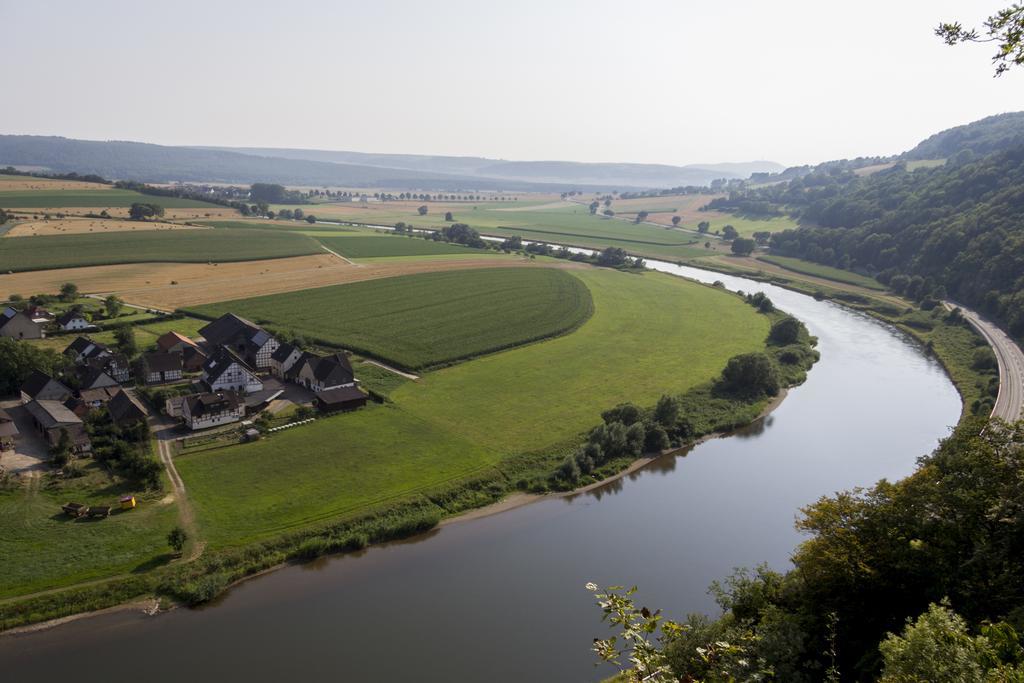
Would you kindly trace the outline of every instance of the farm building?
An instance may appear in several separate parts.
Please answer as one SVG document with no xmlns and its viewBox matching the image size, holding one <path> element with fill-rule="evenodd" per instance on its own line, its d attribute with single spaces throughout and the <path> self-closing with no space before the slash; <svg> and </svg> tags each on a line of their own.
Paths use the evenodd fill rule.
<svg viewBox="0 0 1024 683">
<path fill-rule="evenodd" d="M 158 338 L 156 344 L 158 349 L 165 353 L 182 352 L 187 348 L 191 348 L 198 349 L 198 344 L 189 338 L 177 332 L 169 331 Z"/>
<path fill-rule="evenodd" d="M 51 312 L 40 306 L 30 305 L 25 309 L 24 313 L 35 322 L 41 325 L 45 325 L 54 321 L 55 317 Z"/>
<path fill-rule="evenodd" d="M 197 347 L 186 346 L 182 352 L 182 356 L 183 368 L 185 372 L 199 372 L 202 368 L 208 358 L 207 354 Z"/>
<path fill-rule="evenodd" d="M 346 355 L 342 353 L 338 353 L 324 357 L 319 357 L 311 353 L 307 353 L 291 367 L 289 374 L 294 382 L 315 392 L 325 391 L 331 389 L 355 386 L 354 372 Z"/>
<path fill-rule="evenodd" d="M 331 413 L 356 409 L 365 406 L 368 396 L 356 387 L 350 386 L 317 392 L 314 401 L 316 407 L 323 412 Z"/>
<path fill-rule="evenodd" d="M 91 450 L 91 443 L 80 418 L 76 415 L 61 402 L 52 400 L 34 400 L 24 405 L 40 433 L 46 438 L 48 444 L 52 447 L 58 444 L 63 431 L 67 432 L 71 440 L 72 450 L 77 453 L 87 452 Z"/>
<path fill-rule="evenodd" d="M 63 331 L 73 331 L 93 329 L 95 326 L 82 314 L 73 310 L 69 310 L 58 317 L 55 322 L 59 329 Z"/>
<path fill-rule="evenodd" d="M 111 355 L 111 351 L 107 346 L 92 340 L 87 336 L 78 336 L 64 349 L 63 354 L 69 358 L 75 363 L 83 363 L 91 359 L 100 358 Z"/>
<path fill-rule="evenodd" d="M 85 336 L 79 336 L 63 350 L 64 355 L 77 364 L 101 370 L 109 375 L 119 383 L 127 382 L 130 378 L 130 366 L 125 355 L 97 342 Z"/>
<path fill-rule="evenodd" d="M 14 445 L 14 439 L 19 433 L 18 429 L 12 417 L 4 410 L 0 408 L 0 451 L 13 449 Z"/>
<path fill-rule="evenodd" d="M 135 423 L 148 417 L 149 413 L 143 404 L 133 395 L 127 391 L 120 391 L 107 405 L 112 422 L 122 428 Z"/>
<path fill-rule="evenodd" d="M 199 330 L 200 334 L 206 340 L 208 348 L 228 347 L 252 367 L 258 369 L 269 369 L 271 356 L 279 345 L 278 340 L 254 323 L 231 313 L 227 313 Z"/>
<path fill-rule="evenodd" d="M 33 320 L 26 314 L 11 307 L 7 307 L 0 315 L 0 336 L 18 339 L 38 339 L 44 337 L 43 328 L 41 324 Z"/>
<path fill-rule="evenodd" d="M 84 365 L 77 368 L 76 375 L 78 380 L 77 385 L 82 389 L 93 389 L 118 386 L 118 382 L 101 368 L 89 365 Z"/>
<path fill-rule="evenodd" d="M 140 360 L 139 376 L 147 385 L 180 380 L 183 376 L 182 355 L 178 353 L 149 352 L 143 355 Z"/>
<path fill-rule="evenodd" d="M 196 394 L 186 397 L 182 405 L 182 418 L 184 422 L 190 429 L 195 430 L 218 426 L 239 421 L 245 416 L 245 405 L 239 394 L 233 391 L 219 391 Z"/>
<path fill-rule="evenodd" d="M 281 379 L 286 378 L 288 372 L 303 355 L 302 351 L 294 345 L 287 343 L 281 343 L 271 356 L 269 369 L 272 375 Z"/>
<path fill-rule="evenodd" d="M 33 371 L 21 386 L 20 392 L 21 400 L 25 403 L 35 400 L 46 400 L 63 401 L 72 396 L 71 390 L 63 384 L 43 372 Z"/>
<path fill-rule="evenodd" d="M 228 347 L 222 346 L 214 352 L 203 366 L 202 379 L 211 392 L 229 390 L 250 393 L 261 391 L 264 385 L 253 368 L 244 360 Z"/>
<path fill-rule="evenodd" d="M 77 396 L 64 402 L 65 406 L 67 407 L 79 417 L 82 418 L 92 410 L 97 409 L 107 404 L 118 394 L 122 391 L 120 386 L 116 385 L 109 387 L 103 387 L 92 389 L 85 389 L 79 390 Z"/>
</svg>

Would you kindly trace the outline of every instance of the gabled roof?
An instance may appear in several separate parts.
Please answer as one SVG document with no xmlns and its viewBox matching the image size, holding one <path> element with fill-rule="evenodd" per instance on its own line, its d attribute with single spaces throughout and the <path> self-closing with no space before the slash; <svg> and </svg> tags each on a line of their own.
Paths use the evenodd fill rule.
<svg viewBox="0 0 1024 683">
<path fill-rule="evenodd" d="M 288 343 L 281 343 L 274 351 L 271 356 L 272 359 L 278 362 L 283 362 L 297 350 L 298 348 Z"/>
<path fill-rule="evenodd" d="M 133 422 L 137 420 L 146 418 L 149 413 L 143 404 L 135 397 L 127 391 L 122 391 L 115 396 L 108 404 L 107 408 L 112 420 L 116 423 Z"/>
<path fill-rule="evenodd" d="M 20 318 L 29 323 L 38 327 L 38 324 L 22 312 L 8 306 L 0 315 L 0 330 L 12 321 Z"/>
<path fill-rule="evenodd" d="M 209 381 L 214 381 L 233 364 L 236 363 L 252 375 L 256 374 L 255 370 L 244 360 L 228 347 L 221 346 L 207 359 L 203 366 L 203 371 Z"/>
<path fill-rule="evenodd" d="M 184 398 L 189 414 L 193 417 L 199 417 L 206 414 L 220 412 L 227 410 L 235 410 L 244 403 L 235 391 L 220 391 L 215 393 L 207 392 L 191 395 Z"/>
<path fill-rule="evenodd" d="M 143 354 L 142 359 L 142 363 L 145 369 L 149 372 L 168 372 L 178 370 L 182 370 L 182 356 L 180 352 L 166 353 L 157 351 Z"/>
<path fill-rule="evenodd" d="M 111 400 L 119 394 L 123 393 L 119 385 L 109 386 L 82 389 L 78 392 L 78 396 L 83 402 L 90 403 L 100 402 L 105 403 Z"/>
<path fill-rule="evenodd" d="M 66 355 L 84 356 L 86 358 L 91 358 L 97 356 L 111 353 L 108 347 L 92 340 L 86 336 L 78 336 L 74 341 L 65 348 L 63 353 Z"/>
<path fill-rule="evenodd" d="M 316 398 L 328 405 L 342 403 L 355 400 L 363 399 L 367 399 L 368 395 L 355 387 L 342 387 L 326 390 L 316 393 Z"/>
<path fill-rule="evenodd" d="M 161 351 L 166 351 L 178 344 L 183 344 L 189 347 L 193 347 L 198 348 L 196 343 L 189 338 L 175 331 L 169 331 L 157 339 L 157 346 Z"/>
<path fill-rule="evenodd" d="M 0 437 L 9 437 L 18 435 L 19 431 L 12 417 L 4 409 L 0 408 Z"/>
<path fill-rule="evenodd" d="M 242 337 L 247 341 L 262 329 L 250 321 L 232 313 L 227 313 L 202 328 L 198 331 L 208 343 L 214 346 L 218 346 L 238 337 Z"/>
<path fill-rule="evenodd" d="M 78 367 L 79 386 L 83 389 L 91 389 L 116 386 L 119 383 L 115 380 L 100 367 L 91 364 Z"/>
<path fill-rule="evenodd" d="M 81 424 L 82 420 L 61 402 L 52 400 L 34 400 L 24 405 L 26 409 L 44 429 L 48 429 L 63 425 Z"/>
<path fill-rule="evenodd" d="M 56 399 L 59 397 L 61 401 L 71 395 L 71 391 L 63 384 L 44 373 L 36 370 L 32 372 L 21 386 L 21 391 L 30 397 L 34 399 L 41 396 L 47 399 Z"/>
<path fill-rule="evenodd" d="M 354 374 L 350 363 L 346 355 L 342 353 L 339 353 L 319 359 L 313 368 L 313 373 L 317 380 L 328 386 L 332 386 L 351 382 L 354 378 Z"/>
<path fill-rule="evenodd" d="M 56 323 L 62 326 L 70 322 L 75 319 L 79 319 L 86 320 L 83 315 L 72 310 L 67 310 L 56 319 Z"/>
</svg>

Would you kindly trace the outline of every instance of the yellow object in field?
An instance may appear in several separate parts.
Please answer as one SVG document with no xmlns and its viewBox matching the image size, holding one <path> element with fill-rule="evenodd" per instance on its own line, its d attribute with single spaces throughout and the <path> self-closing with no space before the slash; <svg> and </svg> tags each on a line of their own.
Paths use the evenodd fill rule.
<svg viewBox="0 0 1024 683">
<path fill-rule="evenodd" d="M 120 502 L 120 506 L 122 510 L 128 510 L 133 509 L 136 505 L 136 500 L 134 496 L 129 495 L 121 498 Z"/>
</svg>

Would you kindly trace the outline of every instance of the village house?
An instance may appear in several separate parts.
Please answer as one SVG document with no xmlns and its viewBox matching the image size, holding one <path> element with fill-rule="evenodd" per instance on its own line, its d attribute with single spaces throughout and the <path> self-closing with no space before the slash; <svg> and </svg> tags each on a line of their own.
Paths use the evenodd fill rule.
<svg viewBox="0 0 1024 683">
<path fill-rule="evenodd" d="M 147 384 L 155 384 L 180 380 L 183 378 L 182 355 L 178 353 L 151 352 L 142 355 L 140 360 L 139 377 Z"/>
<path fill-rule="evenodd" d="M 61 402 L 52 400 L 33 400 L 26 404 L 25 408 L 32 418 L 34 423 L 51 448 L 58 445 L 63 431 L 67 432 L 70 439 L 72 452 L 83 453 L 91 450 L 91 443 L 84 427 L 83 421 Z"/>
<path fill-rule="evenodd" d="M 82 314 L 73 310 L 69 310 L 57 317 L 55 322 L 59 329 L 63 331 L 73 331 L 93 329 L 96 327 Z"/>
<path fill-rule="evenodd" d="M 303 352 L 297 347 L 288 343 L 281 343 L 271 356 L 269 369 L 272 375 L 280 379 L 285 379 L 289 371 L 299 359 L 303 357 Z"/>
<path fill-rule="evenodd" d="M 33 371 L 23 383 L 20 389 L 20 396 L 23 403 L 27 403 L 33 400 L 43 400 L 64 401 L 72 396 L 71 390 L 63 384 L 45 373 L 38 371 Z"/>
<path fill-rule="evenodd" d="M 101 358 L 111 355 L 110 349 L 101 343 L 95 342 L 87 336 L 78 336 L 64 349 L 63 354 L 69 358 L 76 364 L 82 363 L 95 358 Z"/>
<path fill-rule="evenodd" d="M 122 392 L 121 387 L 117 385 L 96 388 L 79 390 L 76 397 L 68 399 L 63 403 L 67 407 L 79 417 L 83 418 L 92 410 L 98 409 L 107 404 L 117 395 Z"/>
<path fill-rule="evenodd" d="M 158 349 L 164 353 L 183 352 L 186 347 L 194 348 L 198 348 L 198 344 L 189 338 L 175 331 L 169 331 L 158 338 L 156 344 Z"/>
<path fill-rule="evenodd" d="M 7 307 L 0 315 L 0 336 L 16 339 L 38 339 L 45 337 L 42 325 L 32 319 L 26 314 L 11 307 Z"/>
<path fill-rule="evenodd" d="M 269 369 L 271 364 L 271 356 L 279 345 L 278 340 L 254 323 L 231 313 L 227 313 L 199 330 L 209 350 L 219 347 L 228 347 L 251 367 L 260 370 Z"/>
<path fill-rule="evenodd" d="M 94 369 L 98 369 L 106 373 L 119 383 L 124 383 L 130 380 L 130 365 L 125 355 L 112 349 L 85 336 L 79 336 L 63 350 L 63 354 L 79 365 L 86 365 Z"/>
<path fill-rule="evenodd" d="M 245 405 L 239 394 L 233 391 L 218 391 L 201 393 L 186 397 L 182 404 L 182 420 L 190 429 L 195 430 L 218 426 L 239 421 L 245 416 Z"/>
<path fill-rule="evenodd" d="M 94 389 L 112 387 L 118 386 L 118 382 L 100 367 L 90 366 L 79 366 L 76 373 L 77 377 L 77 386 L 81 389 Z"/>
<path fill-rule="evenodd" d="M 149 416 L 149 412 L 139 399 L 127 391 L 120 391 L 107 405 L 108 411 L 112 421 L 120 427 L 124 428 L 144 420 Z"/>
<path fill-rule="evenodd" d="M 368 396 L 353 385 L 316 392 L 314 402 L 317 408 L 322 412 L 329 413 L 352 410 L 365 406 Z"/>
<path fill-rule="evenodd" d="M 202 379 L 210 392 L 229 390 L 247 393 L 257 392 L 263 390 L 263 384 L 253 368 L 228 347 L 222 346 L 214 352 L 203 366 Z"/>
<path fill-rule="evenodd" d="M 343 352 L 324 357 L 320 357 L 310 353 L 305 353 L 291 368 L 288 374 L 294 382 L 315 392 L 320 392 L 332 389 L 347 387 L 354 387 L 356 383 L 353 370 L 347 356 Z"/>
<path fill-rule="evenodd" d="M 35 322 L 41 325 L 45 325 L 54 321 L 55 317 L 51 312 L 40 306 L 34 305 L 29 305 L 24 311 L 25 315 L 26 315 Z"/>
<path fill-rule="evenodd" d="M 20 433 L 13 419 L 6 410 L 0 408 L 0 451 L 11 450 L 14 448 L 14 439 Z"/>
</svg>

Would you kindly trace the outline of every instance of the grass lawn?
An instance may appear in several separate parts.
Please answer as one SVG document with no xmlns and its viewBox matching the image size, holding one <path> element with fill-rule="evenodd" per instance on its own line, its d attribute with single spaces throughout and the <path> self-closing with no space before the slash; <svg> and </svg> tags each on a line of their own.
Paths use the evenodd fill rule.
<svg viewBox="0 0 1024 683">
<path fill-rule="evenodd" d="M 885 287 L 875 279 L 852 272 L 791 257 L 768 255 L 761 255 L 756 258 L 795 272 L 827 279 L 842 283 L 859 286 L 884 292 Z"/>
<path fill-rule="evenodd" d="M 372 405 L 360 411 L 322 419 L 310 425 L 289 429 L 257 443 L 180 456 L 176 460 L 176 467 L 186 483 L 203 533 L 213 546 L 238 545 L 292 529 L 338 517 L 466 474 L 496 461 L 496 455 L 456 435 L 394 407 Z"/>
<path fill-rule="evenodd" d="M 176 505 L 161 502 L 164 493 L 137 494 L 138 508 L 127 512 L 113 511 L 109 519 L 73 520 L 62 514 L 60 506 L 67 501 L 117 506 L 118 497 L 126 492 L 120 485 L 113 484 L 94 462 L 85 460 L 86 477 L 51 484 L 48 474 L 30 485 L 0 491 L 0 574 L 0 598 L 65 586 L 88 580 L 145 569 L 164 563 L 170 559 L 166 536 L 177 520 Z"/>
<path fill-rule="evenodd" d="M 134 325 L 132 328 L 138 348 L 143 351 L 153 347 L 160 336 L 169 331 L 176 331 L 190 337 L 198 336 L 198 330 L 210 321 L 186 317 L 179 319 L 169 319 L 147 324 Z M 42 348 L 50 348 L 61 353 L 79 334 L 69 333 L 26 342 Z M 87 331 L 80 334 L 100 343 L 112 346 L 116 344 L 113 330 Z M 137 309 L 125 309 L 131 311 Z"/>
<path fill-rule="evenodd" d="M 388 278 L 198 306 L 188 310 L 211 319 L 228 311 L 279 329 L 291 330 L 312 340 L 341 346 L 409 368 L 418 369 L 456 361 L 563 333 L 583 322 L 592 312 L 590 294 L 581 281 L 562 270 L 543 268 L 495 268 L 489 269 L 428 273 Z"/>
<path fill-rule="evenodd" d="M 7 209 L 34 208 L 51 208 L 72 207 L 76 208 L 103 207 L 129 207 L 134 203 L 152 203 L 167 208 L 222 208 L 217 205 L 206 202 L 182 198 L 147 195 L 128 190 L 113 189 L 105 190 L 40 190 L 4 191 L 0 187 L 0 207 Z"/>
<path fill-rule="evenodd" d="M 769 321 L 732 294 L 653 272 L 640 275 L 604 269 L 573 271 L 592 292 L 596 312 L 584 325 L 571 334 L 481 358 L 425 375 L 420 381 L 404 383 L 390 394 L 394 403 L 321 420 L 271 436 L 259 442 L 179 457 L 177 464 L 198 513 L 199 523 L 213 546 L 236 545 L 361 510 L 380 502 L 442 485 L 496 465 L 503 457 L 566 443 L 600 421 L 600 411 L 626 400 L 652 405 L 662 393 L 682 391 L 718 375 L 731 355 L 762 348 Z"/>
<path fill-rule="evenodd" d="M 0 271 L 24 271 L 100 265 L 153 262 L 187 262 L 191 263 L 241 261 L 322 253 L 320 245 L 308 236 L 285 232 L 233 230 L 228 231 L 196 230 L 169 231 L 165 230 L 98 234 L 78 234 L 4 238 L 0 256 Z"/>
<path fill-rule="evenodd" d="M 361 235 L 355 234 L 351 236 L 319 237 L 319 241 L 332 250 L 353 259 L 384 257 L 432 255 L 445 254 L 463 254 L 486 255 L 487 251 L 444 242 L 437 242 L 417 237 L 392 235 Z"/>
</svg>

